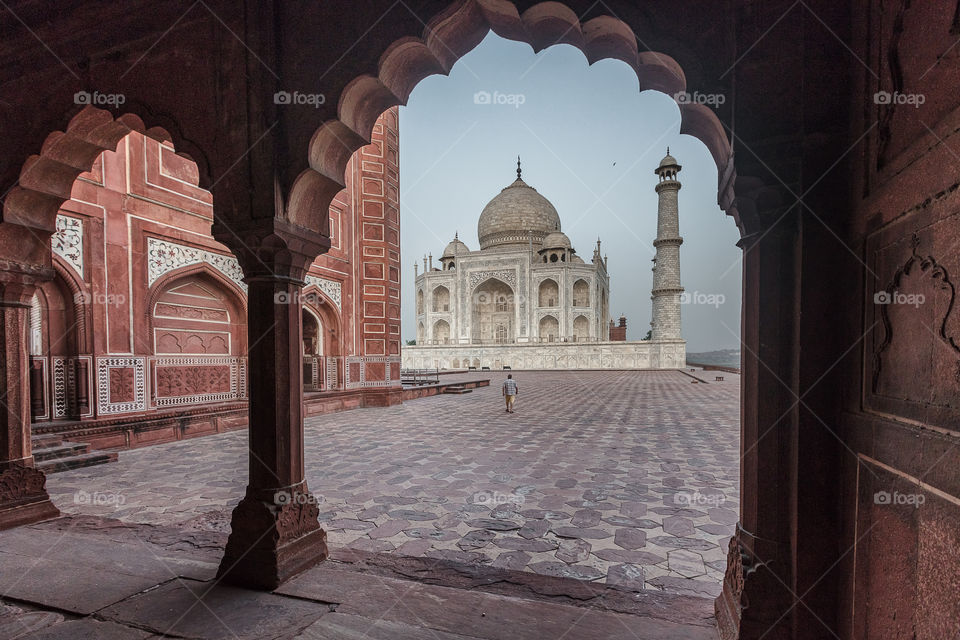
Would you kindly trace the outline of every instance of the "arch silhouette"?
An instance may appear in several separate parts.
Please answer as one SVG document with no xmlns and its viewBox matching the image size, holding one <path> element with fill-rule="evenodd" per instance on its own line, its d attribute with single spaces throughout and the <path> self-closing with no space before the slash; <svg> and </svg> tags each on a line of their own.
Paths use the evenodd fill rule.
<svg viewBox="0 0 960 640">
<path fill-rule="evenodd" d="M 545 278 L 539 283 L 538 288 L 537 302 L 539 307 L 554 307 L 559 306 L 560 292 L 559 285 L 555 279 L 551 278 Z"/>
<path fill-rule="evenodd" d="M 59 276 L 69 289 L 72 296 L 75 328 L 78 354 L 85 354 L 89 352 L 88 347 L 92 340 L 88 333 L 88 328 L 93 326 L 89 316 L 91 307 L 85 302 L 89 293 L 87 284 L 79 278 L 73 268 L 67 264 L 65 260 L 58 255 L 53 254 L 52 265 L 57 276 Z"/>
<path fill-rule="evenodd" d="M 433 290 L 431 294 L 433 312 L 440 312 L 449 311 L 450 302 L 450 291 L 445 285 L 438 285 Z"/>
<path fill-rule="evenodd" d="M 639 50 L 637 36 L 628 24 L 612 16 L 600 16 L 581 23 L 575 12 L 561 2 L 541 2 L 521 14 L 510 0 L 458 0 L 427 22 L 422 37 L 403 37 L 390 44 L 380 57 L 376 75 L 360 75 L 344 86 L 337 103 L 337 118 L 329 120 L 316 129 L 307 147 L 308 168 L 302 171 L 290 187 L 287 216 L 290 221 L 312 229 L 326 229 L 326 212 L 332 200 L 344 186 L 347 165 L 354 153 L 369 142 L 377 118 L 389 108 L 406 103 L 416 85 L 429 75 L 448 74 L 456 61 L 475 47 L 491 31 L 504 38 L 529 43 L 536 52 L 556 44 L 568 44 L 578 48 L 590 64 L 608 58 L 622 61 L 633 69 L 640 83 L 640 90 L 655 90 L 671 96 L 678 105 L 681 116 L 680 133 L 694 136 L 703 142 L 713 157 L 722 184 L 732 184 L 735 176 L 732 160 L 732 148 L 718 116 L 708 106 L 677 99 L 687 88 L 684 71 L 673 58 L 663 53 Z M 733 203 L 725 201 L 721 206 L 728 209 Z M 734 208 L 735 221 L 740 225 Z"/>
<path fill-rule="evenodd" d="M 432 335 L 432 339 L 437 342 L 441 342 L 445 344 L 450 340 L 451 336 L 450 331 L 451 331 L 449 323 L 445 320 L 440 319 L 433 324 Z"/>
<path fill-rule="evenodd" d="M 234 316 L 230 320 L 229 324 L 238 329 L 236 336 L 237 342 L 234 346 L 235 355 L 245 355 L 247 340 L 246 332 L 247 318 L 247 302 L 245 292 L 234 282 L 206 263 L 198 263 L 170 271 L 157 279 L 150 288 L 147 297 L 148 304 L 144 310 L 146 317 L 147 338 L 152 345 L 155 331 L 155 322 L 154 311 L 162 296 L 176 283 L 194 276 L 198 276 L 209 281 L 224 297 L 224 301 Z"/>
<path fill-rule="evenodd" d="M 88 105 L 71 118 L 64 131 L 53 131 L 46 138 L 39 153 L 28 157 L 22 166 L 17 183 L 5 198 L 3 206 L 3 222 L 51 232 L 55 231 L 56 215 L 63 203 L 70 199 L 73 183 L 80 174 L 92 170 L 96 159 L 105 151 L 115 151 L 124 137 L 135 131 L 162 142 L 187 146 L 191 144 L 180 136 L 175 139 L 169 129 L 161 127 L 148 128 L 137 114 L 129 112 L 115 118 L 109 111 Z M 209 170 L 202 161 L 198 166 L 201 188 L 209 184 Z M 197 162 L 193 157 L 178 150 L 178 154 Z"/>
<path fill-rule="evenodd" d="M 145 311 L 150 317 L 159 298 L 171 283 L 185 276 L 203 274 L 213 279 L 230 294 L 232 303 L 236 304 L 239 314 L 239 320 L 245 324 L 247 304 L 246 293 L 233 281 L 207 263 L 197 263 L 175 269 L 164 274 L 157 279 L 149 289 L 147 306 Z"/>
<path fill-rule="evenodd" d="M 303 307 L 319 319 L 320 327 L 329 334 L 324 336 L 324 356 L 339 356 L 343 354 L 343 335 L 340 315 L 336 310 L 336 306 L 331 298 L 315 284 L 308 284 L 303 290 Z M 314 300 L 320 300 L 323 304 L 316 304 Z"/>
</svg>

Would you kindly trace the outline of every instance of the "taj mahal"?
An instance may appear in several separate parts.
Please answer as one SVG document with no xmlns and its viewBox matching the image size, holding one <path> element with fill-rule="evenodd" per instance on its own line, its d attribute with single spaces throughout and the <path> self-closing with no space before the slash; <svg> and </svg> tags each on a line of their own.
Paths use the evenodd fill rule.
<svg viewBox="0 0 960 640">
<path fill-rule="evenodd" d="M 668 369 L 685 367 L 686 344 L 681 335 L 680 307 L 683 290 L 680 282 L 678 200 L 680 164 L 668 152 L 657 168 L 658 223 L 651 295 L 653 306 L 650 337 L 646 340 L 626 341 L 624 331 L 617 335 L 609 313 L 610 279 L 608 258 L 601 253 L 601 242 L 598 238 L 589 263 L 578 254 L 567 235 L 562 232 L 560 214 L 550 201 L 522 179 L 522 168 L 518 157 L 517 178 L 484 206 L 478 221 L 479 250 L 473 251 L 456 234 L 434 265 L 432 254 L 415 263 L 416 344 L 402 347 L 403 368 L 411 369 L 505 368 L 518 369 Z"/>
</svg>

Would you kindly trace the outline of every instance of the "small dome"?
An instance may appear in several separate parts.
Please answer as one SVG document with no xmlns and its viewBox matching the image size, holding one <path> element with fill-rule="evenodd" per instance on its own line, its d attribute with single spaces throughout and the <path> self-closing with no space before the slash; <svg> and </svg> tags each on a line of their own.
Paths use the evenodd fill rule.
<svg viewBox="0 0 960 640">
<path fill-rule="evenodd" d="M 676 159 L 670 154 L 668 146 L 666 156 L 662 159 L 658 167 L 657 171 L 665 168 L 672 167 L 681 168 Z"/>
<path fill-rule="evenodd" d="M 677 161 L 673 156 L 668 154 L 660 161 L 659 167 L 673 166 L 677 165 Z"/>
<path fill-rule="evenodd" d="M 533 188 L 519 178 L 514 183 L 505 188 L 486 205 L 481 214 L 478 223 L 478 235 L 480 240 L 481 250 L 506 245 L 517 245 L 524 246 L 531 241 L 536 245 L 540 245 L 544 237 L 551 232 L 560 228 L 560 218 L 553 205 Z"/>
<path fill-rule="evenodd" d="M 441 255 L 441 259 L 452 257 L 470 252 L 470 250 L 466 244 L 459 240 L 458 236 L 455 236 L 454 240 L 449 243 Z"/>
<path fill-rule="evenodd" d="M 553 231 L 546 236 L 543 240 L 543 249 L 571 249 L 572 247 L 571 243 L 567 235 L 559 231 Z"/>
<path fill-rule="evenodd" d="M 585 264 L 585 261 L 580 257 L 574 254 L 573 256 L 572 254 L 571 259 L 570 258 L 571 263 L 580 264 Z"/>
</svg>

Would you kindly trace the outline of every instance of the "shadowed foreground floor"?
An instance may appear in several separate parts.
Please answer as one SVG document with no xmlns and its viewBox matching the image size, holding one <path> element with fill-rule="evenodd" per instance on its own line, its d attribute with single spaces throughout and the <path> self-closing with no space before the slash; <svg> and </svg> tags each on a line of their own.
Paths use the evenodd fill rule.
<svg viewBox="0 0 960 640">
<path fill-rule="evenodd" d="M 564 639 L 645 640 L 715 639 L 710 603 L 707 599 L 650 592 L 638 593 L 587 581 L 424 558 L 341 550 L 327 561 L 297 577 L 272 594 L 216 585 L 214 578 L 225 537 L 218 532 L 187 532 L 170 526 L 121 523 L 89 516 L 69 517 L 0 533 L 0 638 L 135 640 L 163 637 L 246 640 L 276 638 L 307 640 L 460 640 L 477 639 L 520 640 Z"/>
</svg>

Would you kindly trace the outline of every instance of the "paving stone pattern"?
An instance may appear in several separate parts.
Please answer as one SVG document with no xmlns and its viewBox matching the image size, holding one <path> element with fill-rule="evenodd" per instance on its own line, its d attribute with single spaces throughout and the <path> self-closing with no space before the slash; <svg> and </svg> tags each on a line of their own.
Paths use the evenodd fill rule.
<svg viewBox="0 0 960 640">
<path fill-rule="evenodd" d="M 505 413 L 499 389 L 505 375 L 487 371 L 492 386 L 464 395 L 446 395 L 416 400 L 395 407 L 357 410 L 310 418 L 305 425 L 308 487 L 322 501 L 320 517 L 332 546 L 484 564 L 607 583 L 634 590 L 653 589 L 704 596 L 719 594 L 728 541 L 737 520 L 739 493 L 739 376 L 726 373 L 724 382 L 698 383 L 682 372 L 515 372 L 521 389 L 514 415 Z M 135 523 L 174 524 L 189 530 L 228 530 L 230 511 L 243 495 L 247 463 L 245 431 L 213 436 L 122 452 L 117 463 L 50 475 L 47 484 L 55 503 L 66 513 L 101 515 Z"/>
</svg>

